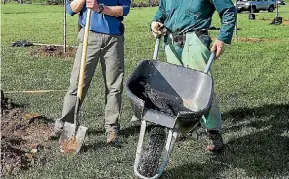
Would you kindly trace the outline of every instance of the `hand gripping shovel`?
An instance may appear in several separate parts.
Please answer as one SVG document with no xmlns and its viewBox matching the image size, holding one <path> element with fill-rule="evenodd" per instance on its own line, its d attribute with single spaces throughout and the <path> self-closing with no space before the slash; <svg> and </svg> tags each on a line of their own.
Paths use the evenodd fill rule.
<svg viewBox="0 0 289 179">
<path fill-rule="evenodd" d="M 86 132 L 88 128 L 83 126 L 80 126 L 78 119 L 78 115 L 79 113 L 82 94 L 84 79 L 84 75 L 86 63 L 87 50 L 88 38 L 90 23 L 91 13 L 91 9 L 87 9 L 87 16 L 85 29 L 83 45 L 82 55 L 79 79 L 76 103 L 74 117 L 74 123 L 65 122 L 64 124 L 63 131 L 60 137 L 59 144 L 60 142 L 60 150 L 65 153 L 79 153 L 80 150 L 84 140 Z"/>
</svg>

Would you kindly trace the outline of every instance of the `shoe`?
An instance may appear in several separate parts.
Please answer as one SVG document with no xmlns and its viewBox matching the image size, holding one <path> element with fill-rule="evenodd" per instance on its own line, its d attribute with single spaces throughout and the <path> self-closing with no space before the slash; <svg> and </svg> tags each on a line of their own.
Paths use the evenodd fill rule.
<svg viewBox="0 0 289 179">
<path fill-rule="evenodd" d="M 207 149 L 208 151 L 213 152 L 220 152 L 224 149 L 224 145 L 222 135 L 218 132 L 220 131 L 215 130 L 211 130 L 209 131 L 208 132 L 208 136 L 207 143 L 208 141 Z"/>
<path fill-rule="evenodd" d="M 120 132 L 116 131 L 110 131 L 108 132 L 107 133 L 107 145 L 111 145 L 120 146 L 120 143 L 118 133 Z"/>
</svg>

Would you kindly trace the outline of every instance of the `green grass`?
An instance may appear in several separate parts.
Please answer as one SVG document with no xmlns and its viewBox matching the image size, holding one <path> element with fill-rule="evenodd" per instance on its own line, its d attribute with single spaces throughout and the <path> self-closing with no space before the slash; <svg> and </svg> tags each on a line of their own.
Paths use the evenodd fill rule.
<svg viewBox="0 0 289 179">
<path fill-rule="evenodd" d="M 213 178 L 288 178 L 289 156 L 289 136 L 285 132 L 288 126 L 289 106 L 289 91 L 288 87 L 289 79 L 289 30 L 288 20 L 289 6 L 280 7 L 280 15 L 288 22 L 278 26 L 269 25 L 276 13 L 258 13 L 255 21 L 248 21 L 248 14 L 238 14 L 238 25 L 240 29 L 238 33 L 240 39 L 227 48 L 223 56 L 213 64 L 212 71 L 215 81 L 215 89 L 219 99 L 224 121 L 224 139 L 228 148 L 222 155 L 213 156 L 205 153 L 205 139 L 195 141 L 191 139 L 177 143 L 166 171 L 169 178 Z M 59 89 L 66 90 L 69 84 L 69 76 L 74 58 L 43 58 L 30 56 L 30 51 L 34 48 L 17 48 L 11 47 L 12 42 L 23 39 L 35 42 L 59 44 L 63 44 L 63 8 L 59 6 L 53 6 L 2 4 L 1 33 L 1 61 L 1 86 L 4 91 L 48 89 Z M 56 146 L 42 151 L 40 155 L 47 158 L 47 162 L 43 165 L 41 164 L 20 173 L 16 178 L 133 178 L 133 166 L 139 131 L 139 127 L 129 123 L 131 116 L 131 110 L 125 90 L 123 97 L 123 111 L 121 120 L 123 149 L 118 149 L 104 146 L 105 136 L 103 130 L 104 88 L 100 69 L 98 68 L 84 103 L 82 110 L 83 124 L 89 127 L 90 131 L 87 143 L 90 147 L 79 156 L 64 155 L 58 152 Z M 125 38 L 125 49 L 126 77 L 130 74 L 138 63 L 143 59 L 152 59 L 154 40 L 149 30 L 149 26 L 156 8 L 141 8 L 139 9 L 132 9 L 129 16 L 125 18 L 126 31 Z M 6 95 L 18 103 L 26 104 L 26 112 L 38 112 L 53 120 L 61 115 L 62 101 L 65 93 L 57 93 L 31 94 L 12 94 Z M 73 17 L 68 16 L 68 45 L 77 45 L 77 16 Z M 245 42 L 244 38 L 263 38 L 265 42 Z M 220 22 L 216 13 L 213 20 L 213 26 L 220 27 Z M 211 31 L 212 38 L 216 37 L 218 31 Z M 165 61 L 163 50 L 159 56 Z M 269 18 L 269 21 L 261 21 L 260 18 Z"/>
</svg>

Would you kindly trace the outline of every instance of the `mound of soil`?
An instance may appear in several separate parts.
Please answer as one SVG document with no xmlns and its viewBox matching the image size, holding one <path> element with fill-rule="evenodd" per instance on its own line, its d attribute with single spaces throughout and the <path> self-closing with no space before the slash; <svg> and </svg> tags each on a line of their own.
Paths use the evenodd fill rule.
<svg viewBox="0 0 289 179">
<path fill-rule="evenodd" d="M 282 40 L 278 39 L 274 39 L 260 38 L 238 38 L 238 41 L 245 42 L 279 42 Z"/>
<path fill-rule="evenodd" d="M 151 1 L 141 2 L 134 2 L 134 0 L 131 4 L 131 7 L 135 8 L 136 7 L 155 7 L 159 5 L 159 1 L 157 0 L 149 0 Z"/>
<path fill-rule="evenodd" d="M 272 21 L 273 20 L 274 22 L 275 18 L 274 19 L 270 18 L 263 18 L 265 17 L 261 18 L 258 20 L 265 21 Z M 289 20 L 287 19 L 282 19 L 282 24 L 287 25 L 289 25 Z M 271 23 L 270 22 L 270 24 L 271 24 Z"/>
<path fill-rule="evenodd" d="M 141 99 L 146 103 L 144 104 L 146 108 L 155 110 L 165 114 L 174 118 L 178 116 L 178 121 L 180 122 L 179 124 L 181 129 L 183 130 L 187 130 L 194 126 L 198 123 L 201 116 L 199 113 L 193 111 L 196 111 L 198 107 L 192 100 L 186 99 L 182 99 L 181 97 L 173 95 L 168 93 L 162 92 L 156 89 L 149 83 L 147 78 L 138 78 L 130 84 L 130 90 L 139 98 Z M 179 113 L 180 112 L 185 112 L 189 113 L 189 115 L 180 117 L 178 115 Z"/>
<path fill-rule="evenodd" d="M 44 147 L 45 147 L 50 139 L 53 139 L 53 127 L 52 122 L 47 119 L 39 114 L 35 114 L 25 113 L 23 107 L 14 103 L 9 99 L 4 97 L 2 90 L 1 91 L 1 156 L 1 176 L 12 175 L 16 175 L 20 169 L 21 170 L 26 169 L 32 166 L 37 160 L 37 152 Z"/>
<path fill-rule="evenodd" d="M 74 57 L 76 54 L 77 48 L 69 47 L 67 47 L 66 51 L 64 54 L 63 47 L 59 46 L 55 46 L 51 45 L 52 46 L 42 46 L 38 49 L 35 51 L 34 49 L 31 53 L 31 55 L 39 57 L 39 56 L 50 57 Z"/>
<path fill-rule="evenodd" d="M 167 114 L 171 116 L 177 116 L 179 111 L 185 111 L 190 112 L 190 110 L 186 108 L 183 104 L 183 99 L 180 98 L 172 95 L 161 92 L 153 88 L 148 82 L 146 78 L 138 78 L 140 79 L 134 81 L 131 86 L 133 88 L 131 89 L 136 95 L 137 96 L 145 101 L 145 105 L 147 108 L 156 110 Z"/>
</svg>

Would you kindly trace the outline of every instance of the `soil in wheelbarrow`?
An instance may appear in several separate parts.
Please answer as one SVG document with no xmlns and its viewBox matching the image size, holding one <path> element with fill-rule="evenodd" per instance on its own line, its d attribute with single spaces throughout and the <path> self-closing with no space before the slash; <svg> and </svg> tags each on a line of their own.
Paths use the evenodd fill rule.
<svg viewBox="0 0 289 179">
<path fill-rule="evenodd" d="M 63 47 L 59 46 L 56 46 L 52 45 L 50 46 L 41 46 L 39 49 L 31 51 L 31 55 L 35 56 L 36 57 L 42 56 L 45 57 L 74 57 L 76 54 L 77 48 L 71 47 L 67 47 L 66 52 L 64 52 Z"/>
<path fill-rule="evenodd" d="M 184 100 L 179 97 L 165 93 L 159 91 L 155 89 L 148 83 L 148 79 L 144 78 L 138 78 L 140 79 L 134 81 L 131 86 L 133 88 L 131 89 L 135 94 L 137 96 L 145 101 L 145 107 L 156 110 L 169 115 L 172 116 L 177 116 L 178 112 L 181 111 L 191 112 L 191 110 L 184 106 Z"/>
<path fill-rule="evenodd" d="M 13 176 L 17 175 L 19 171 L 27 169 L 32 166 L 37 162 L 43 163 L 46 159 L 39 156 L 39 153 L 43 147 L 47 147 L 50 140 L 54 138 L 52 121 L 50 121 L 43 116 L 39 114 L 25 113 L 23 106 L 18 105 L 13 103 L 11 99 L 5 98 L 1 89 L 1 176 L 4 178 L 9 175 L 9 176 Z"/>
</svg>

